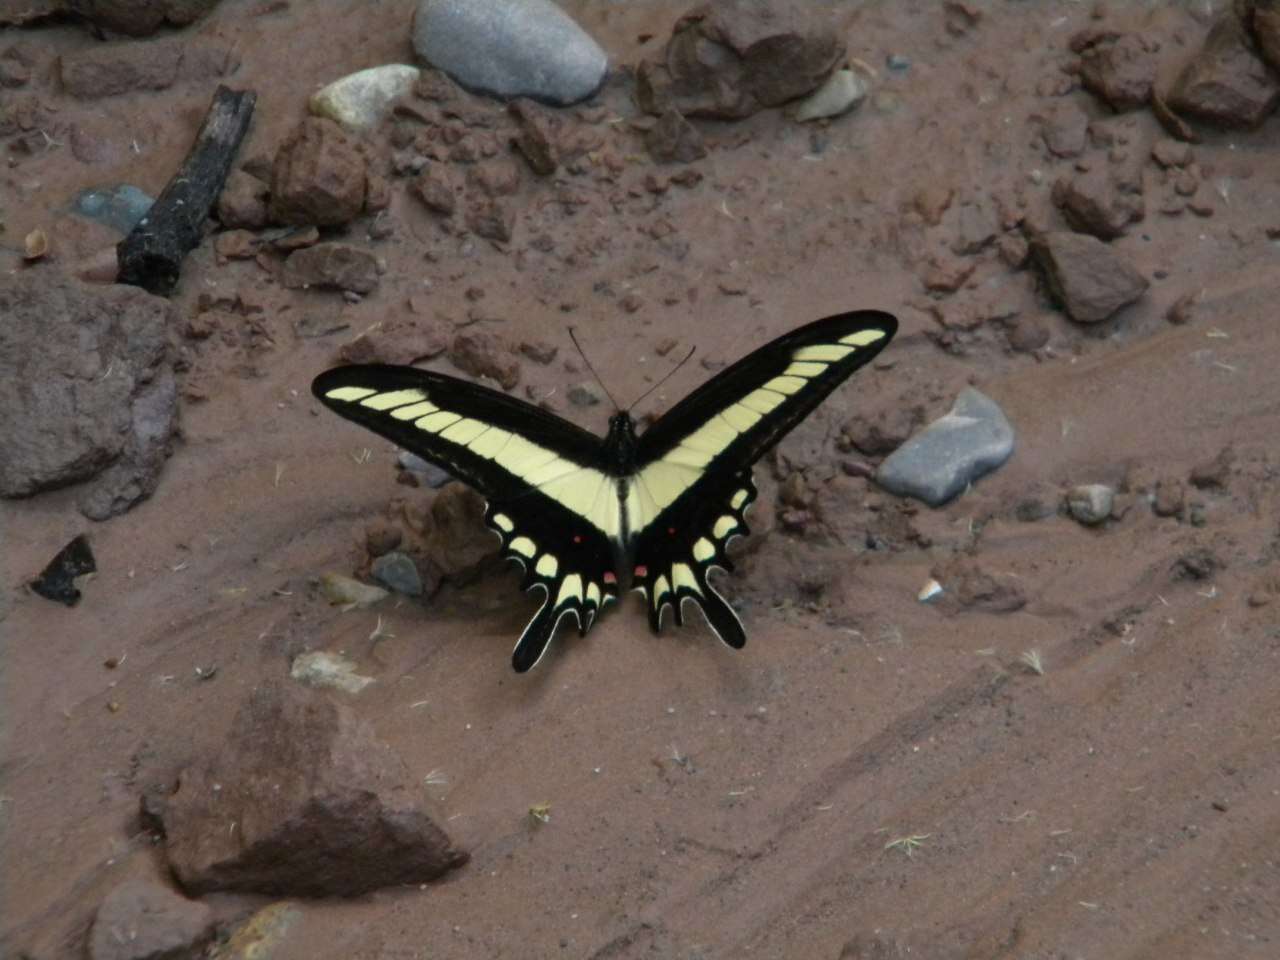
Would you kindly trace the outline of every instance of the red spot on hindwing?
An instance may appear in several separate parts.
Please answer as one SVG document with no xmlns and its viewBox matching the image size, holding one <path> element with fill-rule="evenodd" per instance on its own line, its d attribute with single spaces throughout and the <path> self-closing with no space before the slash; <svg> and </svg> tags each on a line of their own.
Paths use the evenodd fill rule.
<svg viewBox="0 0 1280 960">
<path fill-rule="evenodd" d="M 574 535 L 573 540 L 573 544 L 581 544 L 583 541 L 583 537 L 580 535 Z"/>
<path fill-rule="evenodd" d="M 668 527 L 668 531 L 667 531 L 670 536 L 674 536 L 676 532 L 676 527 Z"/>
<path fill-rule="evenodd" d="M 610 571 L 606 571 L 603 575 L 603 579 L 606 584 L 616 584 L 617 579 L 614 573 Z"/>
<path fill-rule="evenodd" d="M 647 566 L 643 565 L 636 565 L 634 572 L 634 577 L 640 579 L 646 578 L 648 574 Z"/>
</svg>

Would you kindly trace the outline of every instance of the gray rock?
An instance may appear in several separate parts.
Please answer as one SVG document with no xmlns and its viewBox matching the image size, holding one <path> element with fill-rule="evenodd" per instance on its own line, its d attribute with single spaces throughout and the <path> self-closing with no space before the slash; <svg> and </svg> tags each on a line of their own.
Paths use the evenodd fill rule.
<svg viewBox="0 0 1280 960">
<path fill-rule="evenodd" d="M 131 286 L 84 285 L 51 270 L 27 273 L 0 281 L 0 408 L 0 496 L 16 498 L 93 479 L 79 500 L 80 509 L 92 519 L 103 519 L 123 512 L 154 492 L 176 422 L 176 385 L 168 362 L 167 329 L 173 321 L 170 304 Z"/>
<path fill-rule="evenodd" d="M 422 579 L 412 559 L 404 553 L 397 551 L 392 551 L 374 559 L 371 570 L 372 576 L 381 583 L 395 592 L 408 596 L 421 596 L 424 592 Z"/>
<path fill-rule="evenodd" d="M 959 396 L 950 411 L 903 445 L 881 464 L 875 479 L 881 486 L 898 495 L 914 497 L 936 507 L 948 501 L 982 476 L 1002 465 L 1011 455 L 1014 445 L 1014 431 L 998 404 L 975 389 L 967 387 Z"/>
<path fill-rule="evenodd" d="M 231 730 L 217 753 L 182 771 L 177 790 L 161 808 L 168 864 L 184 888 L 193 894 L 227 890 L 282 896 L 356 896 L 384 886 L 428 882 L 468 860 L 422 808 L 422 791 L 401 761 L 350 708 L 294 684 L 265 684 L 254 690 L 237 714 Z"/>
<path fill-rule="evenodd" d="M 153 198 L 138 188 L 128 184 L 121 184 L 114 187 L 84 190 L 74 198 L 73 207 L 76 213 L 106 225 L 124 234 L 128 234 L 147 213 L 154 202 Z"/>
<path fill-rule="evenodd" d="M 593 386 L 585 382 L 574 385 L 568 390 L 567 395 L 569 402 L 575 406 L 582 407 L 589 407 L 597 405 L 601 402 L 601 398 Z"/>
<path fill-rule="evenodd" d="M 161 884 L 146 879 L 136 879 L 125 882 L 108 894 L 98 909 L 89 936 L 89 957 L 93 960 L 165 960 L 176 957 L 195 956 L 199 948 L 212 935 L 214 920 L 211 908 L 205 904 L 189 900 Z"/>
<path fill-rule="evenodd" d="M 1114 503 L 1114 491 L 1108 486 L 1101 484 L 1087 484 L 1074 487 L 1068 492 L 1066 500 L 1068 510 L 1074 519 L 1087 526 L 1102 525 L 1111 515 Z"/>
<path fill-rule="evenodd" d="M 1147 279 L 1116 251 L 1096 237 L 1056 230 L 1033 238 L 1032 249 L 1043 270 L 1053 294 L 1060 300 L 1071 319 L 1081 323 L 1096 323 L 1107 319 L 1125 306 L 1141 297 L 1149 285 Z"/>
<path fill-rule="evenodd" d="M 465 88 L 504 97 L 524 96 L 558 105 L 569 105 L 590 97 L 602 84 L 608 67 L 606 52 L 551 0 L 420 0 L 413 19 L 412 44 L 417 56 L 444 71 Z"/>
<path fill-rule="evenodd" d="M 454 478 L 445 470 L 408 451 L 401 451 L 398 458 L 399 467 L 415 475 L 421 483 L 435 490 L 451 482 Z"/>
</svg>

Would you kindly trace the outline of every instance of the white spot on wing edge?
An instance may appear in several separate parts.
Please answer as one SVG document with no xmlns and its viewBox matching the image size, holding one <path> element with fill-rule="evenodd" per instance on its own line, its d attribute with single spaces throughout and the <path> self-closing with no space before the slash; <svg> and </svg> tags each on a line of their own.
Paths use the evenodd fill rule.
<svg viewBox="0 0 1280 960">
<path fill-rule="evenodd" d="M 810 378 L 819 375 L 827 370 L 829 364 L 818 362 L 793 362 L 783 372 L 783 376 L 797 376 L 806 378 Z"/>
<path fill-rule="evenodd" d="M 510 545 L 510 550 L 531 560 L 537 553 L 537 548 L 534 542 L 527 537 L 522 536 L 513 539 Z"/>
<path fill-rule="evenodd" d="M 694 544 L 692 550 L 693 556 L 700 562 L 705 562 L 715 557 L 715 548 L 711 541 L 704 537 L 698 539 Z"/>
<path fill-rule="evenodd" d="M 512 520 L 504 514 L 499 513 L 495 513 L 492 518 L 494 524 L 505 532 L 511 532 L 514 528 L 514 524 Z"/>
<path fill-rule="evenodd" d="M 539 559 L 534 569 L 536 574 L 550 578 L 555 576 L 558 570 L 558 562 L 555 556 L 548 554 L 544 554 Z"/>
<path fill-rule="evenodd" d="M 722 515 L 716 522 L 713 528 L 713 533 L 716 538 L 721 539 L 725 537 L 738 527 L 738 519 L 730 515 Z"/>
</svg>

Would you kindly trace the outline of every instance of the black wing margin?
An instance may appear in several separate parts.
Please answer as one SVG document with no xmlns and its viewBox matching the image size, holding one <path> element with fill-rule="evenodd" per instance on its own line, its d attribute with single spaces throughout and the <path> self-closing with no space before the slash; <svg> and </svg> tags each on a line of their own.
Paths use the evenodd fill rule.
<svg viewBox="0 0 1280 960">
<path fill-rule="evenodd" d="M 754 351 L 686 397 L 638 439 L 638 469 L 627 502 L 628 527 L 635 541 L 634 587 L 645 593 L 652 628 L 659 631 L 665 606 L 674 605 L 677 622 L 682 622 L 681 608 L 686 598 L 698 603 L 714 632 L 728 645 L 737 649 L 745 644 L 745 632 L 733 611 L 706 579 L 713 568 L 732 569 L 724 549 L 730 539 L 748 533 L 744 512 L 756 496 L 750 466 L 787 434 L 858 368 L 873 360 L 898 330 L 894 316 L 878 311 L 856 311 L 823 318 L 791 332 Z"/>
</svg>

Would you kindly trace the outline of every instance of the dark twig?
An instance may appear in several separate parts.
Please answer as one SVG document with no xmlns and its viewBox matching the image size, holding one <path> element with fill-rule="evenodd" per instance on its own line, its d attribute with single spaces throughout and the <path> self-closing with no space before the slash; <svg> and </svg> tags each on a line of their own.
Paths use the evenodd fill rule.
<svg viewBox="0 0 1280 960">
<path fill-rule="evenodd" d="M 219 85 L 193 146 L 179 169 L 146 215 L 117 247 L 119 282 L 136 285 L 156 294 L 167 295 L 174 289 L 179 278 L 182 260 L 202 239 L 204 222 L 220 193 L 240 144 L 248 129 L 257 96 L 251 91 L 234 91 Z"/>
</svg>

